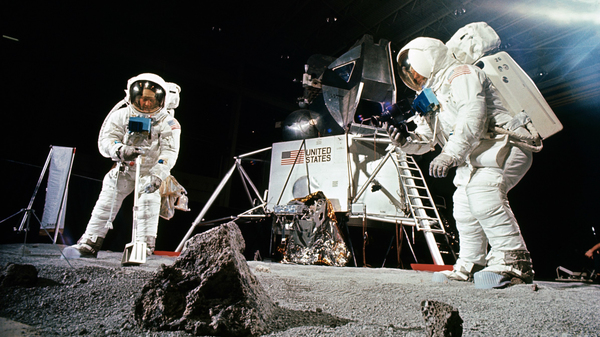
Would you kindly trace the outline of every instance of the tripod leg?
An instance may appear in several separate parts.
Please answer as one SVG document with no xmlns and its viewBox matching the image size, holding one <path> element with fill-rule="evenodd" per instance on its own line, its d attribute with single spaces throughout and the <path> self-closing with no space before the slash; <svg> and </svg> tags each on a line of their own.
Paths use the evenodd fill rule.
<svg viewBox="0 0 600 337">
<path fill-rule="evenodd" d="M 349 227 L 346 220 L 345 222 L 344 220 L 344 226 L 345 228 L 349 246 L 352 253 L 353 263 L 354 261 L 354 266 L 357 267 L 356 257 L 355 252 L 353 248 L 352 240 L 350 236 Z"/>
<path fill-rule="evenodd" d="M 403 263 L 401 259 L 401 254 L 403 243 L 403 237 L 404 239 L 403 231 L 399 229 L 398 224 L 396 224 L 396 244 L 397 262 L 399 266 L 403 269 L 404 268 Z M 399 225 L 402 226 L 404 225 Z"/>
<path fill-rule="evenodd" d="M 25 209 L 26 213 L 22 221 L 20 226 L 19 231 L 22 231 L 28 215 L 28 213 L 26 212 L 32 211 L 32 207 L 38 191 L 42 182 L 43 178 L 48 167 L 51 159 L 52 157 L 53 148 L 51 147 L 50 151 L 47 158 L 39 178 L 28 206 L 26 210 Z M 29 223 L 27 218 L 27 228 L 28 230 L 29 228 Z"/>
<path fill-rule="evenodd" d="M 367 264 L 366 259 L 366 247 L 368 243 L 369 235 L 367 229 L 367 222 L 365 216 L 363 219 L 363 267 L 369 267 L 371 266 Z M 366 215 L 366 210 L 365 213 Z"/>
<path fill-rule="evenodd" d="M 30 230 L 30 220 L 31 218 L 30 213 L 34 215 L 35 216 L 34 210 L 32 209 L 26 209 L 25 212 L 24 218 L 23 218 L 21 226 L 20 231 L 25 231 L 24 242 L 21 250 L 22 252 L 22 256 L 26 255 L 24 254 L 28 254 L 31 252 L 25 247 L 27 240 L 28 233 Z M 25 222 L 26 226 L 23 230 L 23 225 Z M 39 219 L 36 218 L 39 223 Z"/>
<path fill-rule="evenodd" d="M 5 222 L 5 221 L 26 211 L 26 209 L 21 209 L 21 210 L 6 218 L 0 221 L 0 223 Z M 17 230 L 16 228 L 15 226 L 15 230 Z"/>
<path fill-rule="evenodd" d="M 27 236 L 29 231 L 30 225 L 30 221 L 29 212 L 32 210 L 28 210 L 25 215 L 24 218 L 24 219 L 26 223 L 25 233 L 23 247 L 22 251 L 22 255 L 25 255 L 25 249 L 26 251 L 25 245 L 27 241 Z"/>
<path fill-rule="evenodd" d="M 395 234 L 394 237 L 393 235 L 390 241 L 390 245 L 389 243 L 388 248 L 387 250 L 381 267 L 385 267 L 386 259 L 387 261 L 387 256 L 388 256 L 392 246 L 395 238 L 396 238 Z"/>
</svg>

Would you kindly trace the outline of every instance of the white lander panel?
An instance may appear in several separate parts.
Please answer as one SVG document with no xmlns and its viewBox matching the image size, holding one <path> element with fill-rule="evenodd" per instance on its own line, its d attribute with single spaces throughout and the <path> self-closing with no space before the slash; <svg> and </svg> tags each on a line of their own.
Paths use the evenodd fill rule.
<svg viewBox="0 0 600 337">
<path fill-rule="evenodd" d="M 302 140 L 283 142 L 273 144 L 272 149 L 268 200 L 267 209 L 272 210 L 275 205 L 284 205 L 296 198 L 306 197 L 309 193 L 308 184 L 310 179 L 310 192 L 322 191 L 332 203 L 336 211 L 343 211 L 348 209 L 348 196 L 349 176 L 347 166 L 346 141 L 344 136 L 332 136 L 320 138 L 306 139 L 305 146 L 301 148 Z"/>
<path fill-rule="evenodd" d="M 373 141 L 364 141 L 353 135 L 341 135 L 305 140 L 305 147 L 301 148 L 303 140 L 273 143 L 267 209 L 272 211 L 275 205 L 284 205 L 296 198 L 302 198 L 309 194 L 308 183 L 310 180 L 310 194 L 321 190 L 331 202 L 336 212 L 347 212 L 352 209 L 351 200 L 373 173 L 386 154 L 385 145 L 374 146 Z M 398 173 L 394 160 L 389 158 L 355 204 L 366 207 L 366 214 L 389 217 L 406 217 L 400 209 L 400 185 Z M 371 190 L 374 182 L 378 188 Z"/>
<path fill-rule="evenodd" d="M 483 62 L 483 69 L 499 92 L 505 106 L 513 115 L 522 111 L 525 111 L 532 121 L 540 136 L 544 139 L 562 130 L 562 125 L 532 80 L 506 52 L 499 52 L 499 53 L 481 58 L 479 61 Z"/>
</svg>

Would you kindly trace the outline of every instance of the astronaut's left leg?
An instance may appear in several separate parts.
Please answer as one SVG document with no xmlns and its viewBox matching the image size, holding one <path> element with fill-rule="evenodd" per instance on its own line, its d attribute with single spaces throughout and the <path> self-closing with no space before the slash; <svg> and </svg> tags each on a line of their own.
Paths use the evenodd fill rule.
<svg viewBox="0 0 600 337">
<path fill-rule="evenodd" d="M 469 205 L 469 200 L 466 193 L 466 189 L 464 185 L 458 185 L 453 197 L 453 214 L 459 235 L 460 246 L 459 257 L 453 267 L 453 271 L 446 271 L 434 272 L 432 282 L 447 282 L 448 280 L 467 281 L 472 281 L 474 273 L 484 268 L 486 263 L 486 256 L 488 243 L 482 227 L 477 220 L 471 213 Z"/>
<path fill-rule="evenodd" d="M 507 193 L 525 174 L 531 165 L 532 159 L 532 154 L 513 146 L 503 168 L 478 168 L 473 174 L 466 189 L 471 212 L 482 226 L 491 248 L 486 258 L 487 266 L 481 271 L 474 274 L 475 287 L 486 288 L 499 287 L 509 284 L 513 278 L 518 278 L 527 283 L 532 283 L 534 274 L 530 255 L 520 231 L 519 225 L 508 202 Z"/>
<path fill-rule="evenodd" d="M 147 255 L 151 255 L 154 251 L 157 234 L 161 202 L 161 197 L 158 189 L 154 193 L 146 193 L 142 191 L 138 199 L 137 220 L 138 218 L 137 226 L 136 241 L 141 242 L 146 242 L 147 246 Z M 140 186 L 145 186 L 144 182 L 147 180 L 142 177 Z"/>
<path fill-rule="evenodd" d="M 84 233 L 75 245 L 67 246 L 63 251 L 63 255 L 67 258 L 92 257 L 96 257 L 110 228 L 109 223 L 112 224 L 120 208 L 125 197 L 133 191 L 134 187 L 134 181 L 130 173 L 121 172 L 115 167 L 106 174 L 103 180 L 102 189 L 98 199 L 93 209 L 91 216 Z"/>
</svg>

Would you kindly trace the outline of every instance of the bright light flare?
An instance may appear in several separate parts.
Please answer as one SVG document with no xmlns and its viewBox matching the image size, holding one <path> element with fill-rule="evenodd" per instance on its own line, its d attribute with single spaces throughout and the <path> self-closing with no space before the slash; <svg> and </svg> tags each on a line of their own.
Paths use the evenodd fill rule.
<svg viewBox="0 0 600 337">
<path fill-rule="evenodd" d="M 556 0 L 553 7 L 551 2 L 541 1 L 537 3 L 539 4 L 532 9 L 529 5 L 521 9 L 534 14 L 543 16 L 560 23 L 570 24 L 571 23 L 589 23 L 597 25 L 600 25 L 600 1 L 594 0 Z"/>
<path fill-rule="evenodd" d="M 595 24 L 600 26 L 600 12 L 595 12 L 591 13 L 587 12 L 576 12 L 569 9 L 541 9 L 538 13 L 558 22 L 569 23 L 582 23 L 586 22 Z"/>
</svg>

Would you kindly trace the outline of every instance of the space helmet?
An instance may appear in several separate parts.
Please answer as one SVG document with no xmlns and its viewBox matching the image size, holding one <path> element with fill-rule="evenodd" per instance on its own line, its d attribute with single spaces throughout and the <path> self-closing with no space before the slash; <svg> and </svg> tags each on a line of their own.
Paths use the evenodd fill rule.
<svg viewBox="0 0 600 337">
<path fill-rule="evenodd" d="M 428 81 L 432 76 L 437 63 L 439 65 L 447 53 L 447 47 L 440 41 L 436 39 L 424 37 L 419 37 L 411 41 L 401 49 L 396 58 L 399 68 L 400 77 L 405 84 L 411 89 L 420 92 L 426 86 Z"/>
<path fill-rule="evenodd" d="M 144 73 L 132 78 L 128 81 L 127 92 L 127 102 L 138 112 L 148 114 L 152 114 L 157 112 L 164 108 L 167 95 L 167 84 L 160 76 L 150 73 Z"/>
</svg>

